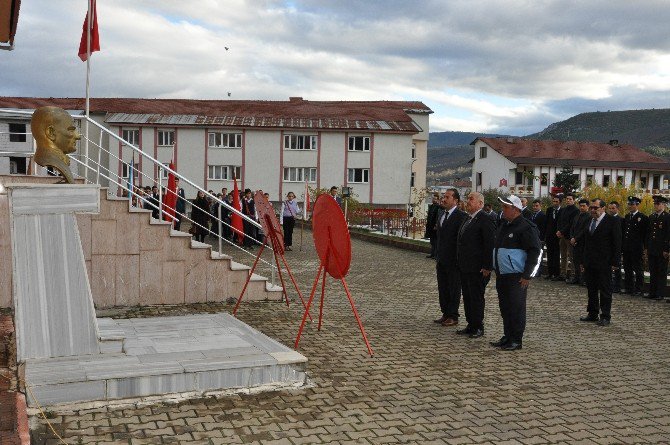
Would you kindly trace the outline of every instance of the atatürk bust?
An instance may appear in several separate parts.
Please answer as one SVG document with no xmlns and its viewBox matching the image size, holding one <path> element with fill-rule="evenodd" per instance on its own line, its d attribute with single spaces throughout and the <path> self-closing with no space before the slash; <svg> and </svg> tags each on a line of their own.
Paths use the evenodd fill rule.
<svg viewBox="0 0 670 445">
<path fill-rule="evenodd" d="M 44 167 L 51 167 L 60 172 L 66 183 L 75 183 L 69 167 L 70 161 L 67 155 L 76 151 L 76 143 L 81 137 L 70 114 L 61 108 L 49 106 L 39 108 L 33 113 L 31 121 L 31 130 L 36 142 L 35 162 Z"/>
</svg>

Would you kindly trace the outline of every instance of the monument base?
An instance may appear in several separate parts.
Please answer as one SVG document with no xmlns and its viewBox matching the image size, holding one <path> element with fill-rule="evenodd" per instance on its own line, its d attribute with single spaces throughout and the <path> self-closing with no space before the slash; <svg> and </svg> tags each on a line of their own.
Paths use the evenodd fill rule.
<svg viewBox="0 0 670 445">
<path fill-rule="evenodd" d="M 303 386 L 306 381 L 305 369 L 307 360 L 304 356 L 268 337 L 226 313 L 183 316 L 127 319 L 98 318 L 102 354 L 27 360 L 25 371 L 29 406 L 36 406 L 36 401 L 42 406 L 154 396 L 172 398 L 175 394 L 184 393 L 195 396 L 215 391 L 242 391 L 262 387 L 284 388 Z"/>
</svg>

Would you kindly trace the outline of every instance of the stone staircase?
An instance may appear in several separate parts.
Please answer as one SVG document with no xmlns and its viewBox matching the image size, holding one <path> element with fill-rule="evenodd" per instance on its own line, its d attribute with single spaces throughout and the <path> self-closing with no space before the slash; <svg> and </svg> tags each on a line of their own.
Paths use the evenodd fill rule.
<svg viewBox="0 0 670 445">
<path fill-rule="evenodd" d="M 236 262 L 228 255 L 212 251 L 211 245 L 194 241 L 190 234 L 173 230 L 170 223 L 151 218 L 151 211 L 130 207 L 127 199 L 109 195 L 106 188 L 101 190 L 100 214 L 77 214 L 77 220 L 94 302 L 97 309 L 118 306 L 195 303 L 200 302 L 223 301 L 230 297 L 238 298 L 251 267 Z M 254 273 L 245 294 L 245 300 L 282 300 L 281 286 L 274 286 L 263 277 Z"/>
</svg>

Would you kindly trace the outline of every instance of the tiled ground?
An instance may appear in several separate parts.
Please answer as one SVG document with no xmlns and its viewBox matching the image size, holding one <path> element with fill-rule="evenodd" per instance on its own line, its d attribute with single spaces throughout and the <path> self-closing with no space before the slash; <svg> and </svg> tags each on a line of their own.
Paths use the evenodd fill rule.
<svg viewBox="0 0 670 445">
<path fill-rule="evenodd" d="M 107 443 L 130 444 L 157 443 L 209 444 L 238 443 L 280 444 L 477 443 L 585 443 L 670 443 L 670 304 L 615 295 L 611 327 L 602 328 L 577 321 L 586 306 L 585 288 L 542 281 L 532 282 L 529 294 L 528 326 L 523 351 L 505 352 L 495 350 L 487 344 L 502 334 L 495 289 L 487 290 L 486 337 L 472 341 L 455 335 L 454 330 L 431 323 L 438 315 L 433 262 L 418 253 L 354 241 L 351 273 L 348 280 L 376 355 L 369 358 L 342 288 L 329 280 L 322 333 L 308 325 L 300 349 L 311 360 L 307 368 L 315 387 L 297 391 L 202 399 L 178 404 L 126 409 L 103 409 L 53 414 L 52 422 L 68 443 Z M 243 303 L 238 316 L 244 321 L 287 345 L 293 344 L 301 314 L 297 303 L 288 308 L 277 303 Z M 309 235 L 306 252 L 295 251 L 286 253 L 304 291 L 308 295 L 317 265 Z M 155 310 L 131 311 L 131 315 L 220 310 L 231 311 L 232 305 L 222 304 Z M 59 443 L 45 432 L 43 422 L 34 431 L 34 443 Z"/>
</svg>

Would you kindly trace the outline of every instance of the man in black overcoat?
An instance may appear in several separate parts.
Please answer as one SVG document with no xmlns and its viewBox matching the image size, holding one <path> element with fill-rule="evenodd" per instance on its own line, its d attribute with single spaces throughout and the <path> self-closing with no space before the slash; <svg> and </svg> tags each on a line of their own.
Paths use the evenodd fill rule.
<svg viewBox="0 0 670 445">
<path fill-rule="evenodd" d="M 590 322 L 596 321 L 601 327 L 610 325 L 611 315 L 612 294 L 611 287 L 611 274 L 619 265 L 619 259 L 621 255 L 621 230 L 620 225 L 614 217 L 606 213 L 606 204 L 604 200 L 597 198 L 590 201 L 591 219 L 585 237 L 584 254 L 581 267 L 586 279 L 588 294 L 587 316 L 579 318 L 581 321 Z M 597 317 L 600 310 L 600 318 Z"/>
<path fill-rule="evenodd" d="M 646 242 L 647 234 L 649 223 L 649 218 L 639 210 L 639 206 L 641 199 L 635 196 L 628 196 L 628 213 L 624 218 L 622 252 L 623 256 L 624 280 L 625 293 L 637 296 L 642 295 L 642 291 L 644 282 L 643 267 L 643 253 Z"/>
</svg>

